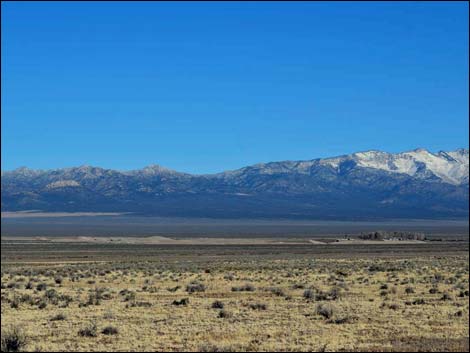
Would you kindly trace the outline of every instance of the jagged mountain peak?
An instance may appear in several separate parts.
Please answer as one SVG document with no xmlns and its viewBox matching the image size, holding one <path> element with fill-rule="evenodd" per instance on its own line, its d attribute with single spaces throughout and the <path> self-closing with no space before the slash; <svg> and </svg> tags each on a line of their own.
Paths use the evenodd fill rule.
<svg viewBox="0 0 470 353">
<path fill-rule="evenodd" d="M 131 175 L 150 176 L 173 175 L 183 175 L 186 173 L 181 173 L 171 169 L 161 166 L 157 164 L 151 164 L 141 169 L 135 170 L 133 170 L 126 173 L 127 174 Z"/>
<path fill-rule="evenodd" d="M 394 173 L 405 174 L 421 178 L 433 176 L 444 182 L 452 184 L 460 184 L 468 181 L 468 169 L 469 163 L 468 150 L 462 149 L 451 152 L 440 152 L 435 154 L 423 148 L 418 148 L 410 151 L 398 153 L 390 153 L 374 150 L 354 153 L 349 155 L 326 159 L 324 160 L 334 167 L 338 167 L 340 162 L 347 160 L 352 160 L 360 167 L 376 169 Z"/>
<path fill-rule="evenodd" d="M 69 170 L 73 171 L 89 173 L 88 172 L 102 171 L 106 169 L 99 167 L 97 167 L 93 166 L 85 164 L 86 165 L 81 165 L 76 167 L 72 167 L 64 168 L 65 170 Z"/>
<path fill-rule="evenodd" d="M 418 148 L 413 150 L 399 153 L 390 153 L 374 149 L 328 158 L 320 158 L 302 161 L 287 161 L 260 163 L 235 170 L 212 174 L 207 174 L 199 177 L 220 178 L 235 178 L 245 174 L 257 174 L 268 175 L 293 173 L 302 174 L 310 174 L 312 168 L 326 166 L 339 171 L 347 163 L 349 171 L 352 168 L 366 168 L 407 175 L 419 178 L 429 178 L 456 185 L 468 182 L 469 176 L 469 149 L 461 148 L 453 151 L 433 153 L 423 148 Z M 24 167 L 18 168 L 9 172 L 2 172 L 2 176 L 19 176 L 27 178 L 31 178 L 49 173 L 56 175 L 63 174 L 63 180 L 78 180 L 82 178 L 98 178 L 104 175 L 117 174 L 132 176 L 138 176 L 142 178 L 157 176 L 172 176 L 177 177 L 184 176 L 188 177 L 193 175 L 176 171 L 156 164 L 151 164 L 141 169 L 121 172 L 88 165 L 82 165 L 78 167 L 50 170 L 35 170 Z"/>
<path fill-rule="evenodd" d="M 378 150 L 368 150 L 340 156 L 302 161 L 285 161 L 265 163 L 260 163 L 239 169 L 216 174 L 220 178 L 235 178 L 245 174 L 259 173 L 264 175 L 292 173 L 303 174 L 310 174 L 312 169 L 318 166 L 326 166 L 334 169 L 339 173 L 343 172 L 346 165 L 348 170 L 355 168 L 366 168 L 384 171 L 389 173 L 404 174 L 423 179 L 437 180 L 442 182 L 456 185 L 468 182 L 468 169 L 469 163 L 468 150 L 462 148 L 455 151 L 434 153 L 424 148 L 418 148 L 413 150 L 399 153 L 391 153 Z"/>
<path fill-rule="evenodd" d="M 2 210 L 18 210 L 39 209 L 47 211 L 112 211 L 137 212 L 173 216 L 234 217 L 304 217 L 308 218 L 363 217 L 464 217 L 468 215 L 468 149 L 459 149 L 454 151 L 433 153 L 423 149 L 398 153 L 391 153 L 375 150 L 364 151 L 336 157 L 297 161 L 286 161 L 262 163 L 223 173 L 204 175 L 192 175 L 178 172 L 154 164 L 135 171 L 119 171 L 84 165 L 77 167 L 42 171 L 20 168 L 2 174 Z"/>
<path fill-rule="evenodd" d="M 418 153 L 422 153 L 427 154 L 432 153 L 427 150 L 428 149 L 422 148 L 417 148 L 415 149 L 414 149 L 408 152 L 409 153 L 413 153 L 411 152 Z"/>
<path fill-rule="evenodd" d="M 72 167 L 61 169 L 56 169 L 51 172 L 57 174 L 63 174 L 67 176 L 67 178 L 73 178 L 71 179 L 80 178 L 98 178 L 108 173 L 114 173 L 113 170 L 106 169 L 89 165 L 83 165 L 76 167 Z"/>
<path fill-rule="evenodd" d="M 2 176 L 5 175 L 11 175 L 29 177 L 33 177 L 39 174 L 44 172 L 43 170 L 33 169 L 23 166 L 22 166 L 10 171 L 2 171 Z"/>
</svg>

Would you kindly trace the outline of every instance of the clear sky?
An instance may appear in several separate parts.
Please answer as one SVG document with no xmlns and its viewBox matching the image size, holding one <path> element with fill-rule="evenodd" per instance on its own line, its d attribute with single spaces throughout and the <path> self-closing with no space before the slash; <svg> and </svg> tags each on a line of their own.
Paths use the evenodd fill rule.
<svg viewBox="0 0 470 353">
<path fill-rule="evenodd" d="M 149 164 L 158 164 L 181 171 L 203 173 L 222 171 L 260 162 L 310 159 L 373 149 L 395 152 L 422 147 L 434 151 L 468 147 L 469 23 L 467 2 L 331 3 L 280 2 L 266 3 L 50 2 L 2 2 L 1 106 L 2 118 L 1 147 L 2 171 L 24 166 L 34 168 L 58 168 L 85 164 L 117 169 L 137 169 Z"/>
</svg>

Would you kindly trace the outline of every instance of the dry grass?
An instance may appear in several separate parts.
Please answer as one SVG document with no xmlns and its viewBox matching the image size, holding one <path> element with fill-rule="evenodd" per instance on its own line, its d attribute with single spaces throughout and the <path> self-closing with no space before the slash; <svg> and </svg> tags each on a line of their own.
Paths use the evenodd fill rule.
<svg viewBox="0 0 470 353">
<path fill-rule="evenodd" d="M 2 266 L 1 291 L 2 343 L 12 331 L 4 331 L 3 327 L 21 327 L 22 349 L 46 351 L 335 351 L 405 351 L 468 350 L 469 323 L 468 280 L 469 270 L 468 255 L 458 254 L 448 257 L 416 255 L 410 258 L 387 258 L 356 257 L 349 259 L 346 253 L 343 257 L 312 259 L 288 257 L 284 259 L 259 258 L 251 261 L 227 259 L 222 256 L 202 266 L 196 263 L 120 261 L 81 264 L 47 263 L 32 265 L 21 264 Z"/>
</svg>

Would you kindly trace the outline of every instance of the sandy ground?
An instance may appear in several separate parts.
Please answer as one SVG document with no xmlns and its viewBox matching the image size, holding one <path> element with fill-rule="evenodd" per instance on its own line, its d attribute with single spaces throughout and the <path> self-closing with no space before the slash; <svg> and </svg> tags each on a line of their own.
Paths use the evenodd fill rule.
<svg viewBox="0 0 470 353">
<path fill-rule="evenodd" d="M 130 236 L 128 237 L 98 237 L 78 236 L 56 237 L 12 237 L 6 236 L 0 238 L 4 241 L 14 242 L 17 241 L 60 243 L 85 243 L 108 244 L 149 244 L 156 245 L 160 244 L 177 245 L 255 245 L 278 244 L 309 244 L 309 240 L 298 240 L 282 241 L 278 239 L 260 238 L 194 238 L 186 239 L 182 238 L 176 239 L 161 236 L 139 237 Z M 310 242 L 317 244 L 326 244 L 322 242 L 313 240 Z"/>
<path fill-rule="evenodd" d="M 324 242 L 324 241 L 309 239 L 296 239 L 284 240 L 273 238 L 234 238 L 222 237 L 206 238 L 202 237 L 194 238 L 173 238 L 161 236 L 139 237 L 134 236 L 122 237 L 99 237 L 81 236 L 47 237 L 25 237 L 1 236 L 2 241 L 16 242 L 26 242 L 71 243 L 121 244 L 143 244 L 156 245 L 160 244 L 165 245 L 258 245 L 281 244 L 292 245 L 296 244 L 315 245 L 362 245 L 385 244 L 425 244 L 425 241 L 403 240 L 405 241 L 391 240 L 353 240 L 339 239 L 335 241 Z"/>
<path fill-rule="evenodd" d="M 95 216 L 114 216 L 123 215 L 127 213 L 105 212 L 51 212 L 29 211 L 18 211 L 16 212 L 1 212 L 1 218 L 27 218 L 36 217 L 40 218 L 51 217 L 74 217 Z"/>
</svg>

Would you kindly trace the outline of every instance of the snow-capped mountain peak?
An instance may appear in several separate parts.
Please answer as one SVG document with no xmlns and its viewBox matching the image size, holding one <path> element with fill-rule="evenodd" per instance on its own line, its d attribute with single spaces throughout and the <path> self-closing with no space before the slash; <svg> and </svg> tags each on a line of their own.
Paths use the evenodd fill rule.
<svg viewBox="0 0 470 353">
<path fill-rule="evenodd" d="M 379 151 L 370 151 L 354 153 L 343 158 L 353 160 L 358 166 L 382 170 L 394 173 L 401 173 L 417 177 L 428 177 L 432 175 L 440 179 L 444 182 L 457 185 L 464 183 L 468 183 L 469 171 L 469 155 L 468 150 L 463 149 L 447 152 L 442 151 L 436 154 L 432 153 L 422 147 L 414 150 L 395 154 Z M 331 159 L 332 165 L 338 164 L 338 159 Z"/>
<path fill-rule="evenodd" d="M 232 171 L 223 172 L 216 175 L 223 178 L 234 177 L 248 173 L 258 173 L 266 175 L 290 173 L 305 174 L 310 174 L 311 170 L 317 166 L 328 166 L 340 172 L 347 164 L 347 169 L 354 167 L 375 169 L 393 173 L 404 174 L 418 178 L 437 181 L 455 185 L 466 184 L 469 178 L 469 154 L 468 149 L 461 149 L 447 152 L 441 151 L 435 154 L 423 148 L 418 148 L 410 151 L 398 153 L 392 153 L 376 150 L 363 151 L 341 156 L 303 161 L 289 161 L 265 163 L 260 163 L 247 167 Z"/>
<path fill-rule="evenodd" d="M 210 175 L 194 175 L 176 172 L 156 165 L 133 171 L 119 171 L 89 166 L 55 169 L 42 171 L 22 168 L 2 174 L 2 210 L 86 211 L 93 212 L 113 211 L 134 212 L 163 216 L 220 217 L 250 217 L 323 218 L 329 219 L 345 217 L 353 219 L 368 218 L 425 218 L 468 217 L 468 178 L 469 156 L 468 149 L 433 153 L 422 148 L 396 154 L 373 150 L 360 152 L 329 158 L 295 161 L 291 160 L 256 164 L 236 170 Z"/>
</svg>

